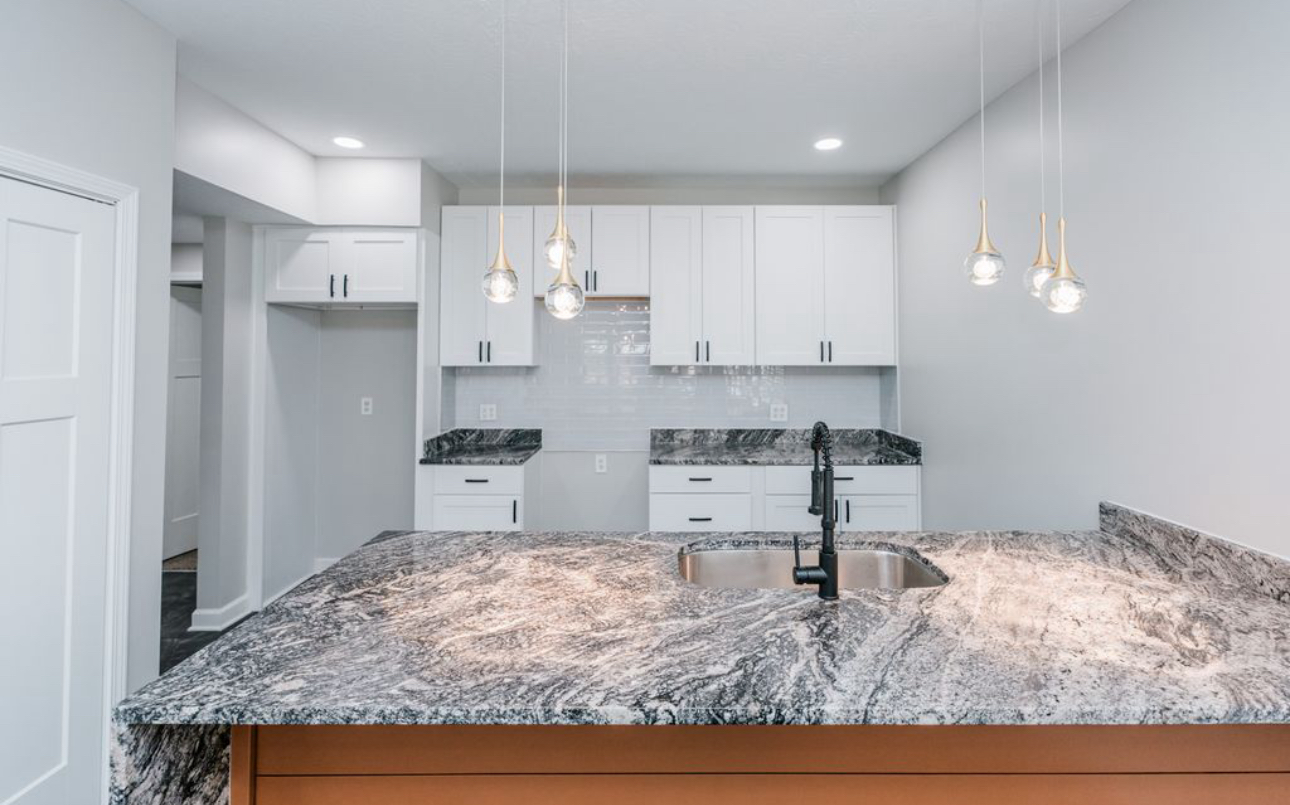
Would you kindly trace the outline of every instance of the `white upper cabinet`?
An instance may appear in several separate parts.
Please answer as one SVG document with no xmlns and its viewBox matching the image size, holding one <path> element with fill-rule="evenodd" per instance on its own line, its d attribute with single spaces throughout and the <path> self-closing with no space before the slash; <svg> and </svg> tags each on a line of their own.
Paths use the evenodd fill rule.
<svg viewBox="0 0 1290 805">
<path fill-rule="evenodd" d="M 651 365 L 751 365 L 754 361 L 754 216 L 752 207 L 703 207 L 663 206 L 652 208 L 650 230 L 650 267 Z"/>
<path fill-rule="evenodd" d="M 555 226 L 557 215 L 555 206 L 535 206 L 534 210 L 533 237 L 534 272 L 533 295 L 542 297 L 559 269 L 549 267 L 546 262 L 543 249 Z M 566 227 L 574 242 L 576 251 L 571 268 L 580 282 L 584 282 L 584 269 L 588 269 L 593 264 L 594 252 L 592 237 L 592 207 L 583 205 L 566 207 L 565 214 Z"/>
<path fill-rule="evenodd" d="M 594 245 L 594 254 L 586 260 L 581 252 L 582 245 L 572 233 L 579 250 L 574 263 L 575 274 L 581 268 L 585 294 L 590 297 L 603 296 L 623 296 L 642 297 L 650 295 L 650 208 L 646 206 L 593 206 L 592 211 L 592 227 L 591 240 Z"/>
<path fill-rule="evenodd" d="M 758 365 L 889 365 L 895 363 L 895 275 L 893 216 L 890 206 L 842 206 L 834 207 L 757 207 L 756 324 Z"/>
<path fill-rule="evenodd" d="M 823 207 L 756 207 L 756 363 L 763 365 L 819 365 L 824 362 L 823 271 Z"/>
<path fill-rule="evenodd" d="M 340 305 L 347 304 L 417 304 L 418 235 L 415 230 L 324 229 L 286 228 L 265 230 L 266 302 L 282 303 Z"/>
<path fill-rule="evenodd" d="M 481 284 L 484 274 L 494 257 L 497 244 L 497 208 L 480 206 L 443 207 L 441 249 L 440 361 L 443 366 L 523 366 L 533 364 L 533 215 L 530 207 L 506 207 L 506 254 L 519 277 L 520 287 L 515 299 L 505 304 L 492 303 L 484 297 Z"/>
<path fill-rule="evenodd" d="M 893 212 L 891 207 L 879 206 L 824 207 L 824 309 L 826 356 L 832 363 L 842 365 L 894 365 L 896 357 L 896 301 Z"/>
<path fill-rule="evenodd" d="M 703 339 L 702 208 L 693 206 L 664 206 L 652 208 L 650 228 L 650 365 L 691 365 L 701 363 L 701 343 Z"/>
<path fill-rule="evenodd" d="M 755 261 L 754 212 L 752 207 L 723 207 L 703 207 L 703 246 L 702 275 L 703 363 L 720 365 L 752 365 L 755 361 Z"/>
</svg>

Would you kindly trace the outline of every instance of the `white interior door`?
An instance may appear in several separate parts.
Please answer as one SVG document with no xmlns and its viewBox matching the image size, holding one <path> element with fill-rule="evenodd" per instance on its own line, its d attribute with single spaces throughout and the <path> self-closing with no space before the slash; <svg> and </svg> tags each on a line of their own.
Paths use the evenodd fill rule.
<svg viewBox="0 0 1290 805">
<path fill-rule="evenodd" d="M 165 496 L 165 523 L 163 535 L 163 558 L 169 558 L 197 548 L 200 494 L 199 467 L 201 364 L 201 288 L 172 286 L 171 293 L 169 380 L 167 423 Z"/>
<path fill-rule="evenodd" d="M 109 440 L 115 210 L 109 205 L 0 177 L 0 536 L 5 554 L 0 569 L 0 637 L 6 659 L 0 663 L 0 689 L 5 700 L 0 727 L 0 800 L 8 805 L 91 803 L 102 801 L 105 712 Z"/>
</svg>

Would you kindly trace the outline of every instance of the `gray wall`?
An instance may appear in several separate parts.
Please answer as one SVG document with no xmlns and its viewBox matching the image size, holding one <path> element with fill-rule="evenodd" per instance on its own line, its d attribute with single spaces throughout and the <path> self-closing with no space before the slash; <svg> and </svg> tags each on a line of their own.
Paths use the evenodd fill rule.
<svg viewBox="0 0 1290 805">
<path fill-rule="evenodd" d="M 925 439 L 924 522 L 931 528 L 1092 527 L 1098 499 L 1114 499 L 1284 556 L 1290 556 L 1290 518 L 1284 505 L 1285 454 L 1290 445 L 1290 374 L 1287 369 L 1289 275 L 1277 241 L 1288 209 L 1283 183 L 1290 174 L 1290 48 L 1290 4 L 1272 0 L 1215 3 L 1198 0 L 1136 0 L 1066 52 L 1066 207 L 1071 261 L 1090 286 L 1086 310 L 1065 318 L 1046 312 L 1021 290 L 1020 275 L 1036 253 L 1038 204 L 1037 81 L 1033 76 L 1009 91 L 988 109 L 992 235 L 1010 262 L 1000 285 L 975 289 L 964 280 L 960 265 L 976 239 L 979 164 L 976 122 L 970 121 L 884 187 L 883 201 L 899 205 L 901 376 L 904 429 Z M 1050 179 L 1047 211 L 1057 217 L 1056 181 Z"/>
<path fill-rule="evenodd" d="M 158 674 L 160 563 L 162 540 L 168 339 L 171 183 L 174 138 L 175 41 L 172 36 L 118 0 L 6 0 L 0 29 L 0 97 L 5 101 L 0 120 L 0 144 L 126 183 L 139 189 L 139 234 L 130 563 L 128 683 L 132 689 Z"/>
</svg>

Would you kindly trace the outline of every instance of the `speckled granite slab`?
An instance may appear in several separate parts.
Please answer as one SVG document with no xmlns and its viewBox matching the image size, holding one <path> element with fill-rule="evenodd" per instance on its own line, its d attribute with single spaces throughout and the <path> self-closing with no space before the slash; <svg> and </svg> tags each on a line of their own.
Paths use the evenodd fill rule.
<svg viewBox="0 0 1290 805">
<path fill-rule="evenodd" d="M 650 463 L 659 465 L 811 465 L 810 429 L 659 429 L 651 429 Z M 921 465 L 922 450 L 920 442 L 880 429 L 833 429 L 833 457 L 835 465 Z"/>
<path fill-rule="evenodd" d="M 806 590 L 727 590 L 691 586 L 677 575 L 677 551 L 699 541 L 705 549 L 787 544 L 783 534 L 400 533 L 384 535 L 302 585 L 119 706 L 117 751 L 116 803 L 170 802 L 136 780 L 165 781 L 152 767 L 177 768 L 192 776 L 188 790 L 215 790 L 226 745 L 207 726 L 233 723 L 618 724 L 1071 724 L 1284 723 L 1290 720 L 1290 607 L 1278 591 L 1287 563 L 1182 534 L 1183 549 L 1162 523 L 1124 510 L 1103 509 L 1105 532 L 888 533 L 844 536 L 843 548 L 880 542 L 919 554 L 950 578 L 942 587 L 900 591 L 844 591 L 839 602 L 825 603 Z M 168 741 L 136 731 L 160 723 Z M 204 761 L 167 756 L 199 750 L 211 756 Z"/>
<path fill-rule="evenodd" d="M 453 429 L 426 441 L 420 464 L 462 465 L 523 465 L 542 448 L 541 429 Z"/>
</svg>

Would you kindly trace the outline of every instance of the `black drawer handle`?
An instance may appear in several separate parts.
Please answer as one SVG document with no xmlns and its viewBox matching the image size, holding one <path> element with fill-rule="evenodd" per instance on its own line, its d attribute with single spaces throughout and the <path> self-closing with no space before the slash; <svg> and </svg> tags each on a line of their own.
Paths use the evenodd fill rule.
<svg viewBox="0 0 1290 805">
<path fill-rule="evenodd" d="M 851 505 L 849 499 L 845 501 L 845 506 L 846 522 L 849 523 L 851 522 Z"/>
<path fill-rule="evenodd" d="M 688 480 L 692 482 L 710 482 L 714 479 L 710 477 L 690 477 Z"/>
<path fill-rule="evenodd" d="M 467 478 L 464 483 L 488 483 L 490 479 L 479 479 Z"/>
<path fill-rule="evenodd" d="M 329 276 L 329 297 L 334 299 L 335 293 L 335 279 L 334 274 Z"/>
<path fill-rule="evenodd" d="M 518 504 L 517 500 L 513 500 L 512 505 L 512 518 L 513 524 L 517 524 L 518 520 L 517 519 Z"/>
<path fill-rule="evenodd" d="M 347 273 L 343 277 L 343 295 L 346 299 L 348 296 L 348 290 L 349 278 Z"/>
<path fill-rule="evenodd" d="M 837 476 L 834 481 L 853 481 L 856 479 L 851 476 Z"/>
<path fill-rule="evenodd" d="M 687 519 L 691 522 L 711 522 L 713 518 L 709 517 L 691 517 Z"/>
</svg>

